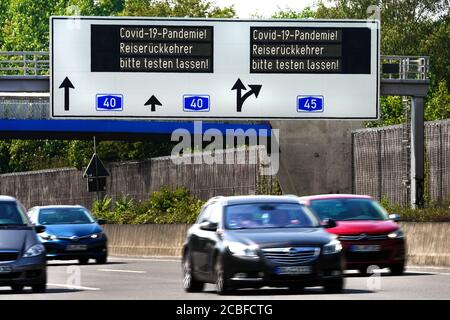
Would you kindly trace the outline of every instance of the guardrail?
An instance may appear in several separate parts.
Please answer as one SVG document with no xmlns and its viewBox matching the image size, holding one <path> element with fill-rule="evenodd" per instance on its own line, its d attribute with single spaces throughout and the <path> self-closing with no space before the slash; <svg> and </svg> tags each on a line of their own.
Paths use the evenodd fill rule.
<svg viewBox="0 0 450 320">
<path fill-rule="evenodd" d="M 0 52 L 0 76 L 12 76 L 29 77 L 44 76 L 49 75 L 49 52 L 27 52 Z"/>
<path fill-rule="evenodd" d="M 429 79 L 429 56 L 381 56 L 381 79 L 396 80 L 406 80 L 425 81 Z"/>
<path fill-rule="evenodd" d="M 0 52 L 0 76 L 21 76 L 26 77 L 44 75 L 49 75 L 49 52 L 27 52 Z M 429 77 L 429 57 L 425 56 L 381 56 L 381 79 L 396 80 L 405 80 L 426 81 Z"/>
</svg>

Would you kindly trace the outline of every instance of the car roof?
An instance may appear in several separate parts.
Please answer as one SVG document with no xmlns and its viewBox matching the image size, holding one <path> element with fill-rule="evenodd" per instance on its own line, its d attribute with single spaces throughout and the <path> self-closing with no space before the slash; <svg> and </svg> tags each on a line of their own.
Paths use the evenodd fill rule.
<svg viewBox="0 0 450 320">
<path fill-rule="evenodd" d="M 372 197 L 367 195 L 344 194 L 321 194 L 319 195 L 305 196 L 299 197 L 300 201 L 324 200 L 327 199 L 352 199 L 350 198 L 357 199 L 372 199 Z"/>
<path fill-rule="evenodd" d="M 13 197 L 4 195 L 0 195 L 0 202 L 17 202 L 17 199 Z"/>
<path fill-rule="evenodd" d="M 208 200 L 207 205 L 214 202 L 218 202 L 225 206 L 228 205 L 252 203 L 278 202 L 283 203 L 289 202 L 292 203 L 299 203 L 299 199 L 297 196 L 289 195 L 278 196 L 270 195 L 247 195 L 243 196 L 226 196 L 228 197 L 221 196 L 212 198 Z"/>
<path fill-rule="evenodd" d="M 37 206 L 32 209 L 52 209 L 75 208 L 84 208 L 83 206 L 79 205 L 50 205 L 46 206 Z"/>
</svg>

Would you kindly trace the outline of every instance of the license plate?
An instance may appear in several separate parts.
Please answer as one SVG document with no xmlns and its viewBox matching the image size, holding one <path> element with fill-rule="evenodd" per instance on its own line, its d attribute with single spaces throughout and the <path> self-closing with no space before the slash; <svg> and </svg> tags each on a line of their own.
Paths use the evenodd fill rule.
<svg viewBox="0 0 450 320">
<path fill-rule="evenodd" d="M 312 270 L 310 266 L 292 266 L 288 267 L 278 267 L 275 269 L 275 273 L 279 275 L 298 275 L 311 274 L 312 272 Z"/>
<path fill-rule="evenodd" d="M 12 272 L 12 267 L 6 266 L 0 266 L 0 273 L 8 273 Z"/>
<path fill-rule="evenodd" d="M 66 248 L 67 251 L 83 251 L 87 250 L 87 245 L 68 245 Z"/>
<path fill-rule="evenodd" d="M 379 245 L 354 245 L 351 247 L 351 251 L 356 252 L 376 252 L 381 250 L 381 246 Z"/>
</svg>

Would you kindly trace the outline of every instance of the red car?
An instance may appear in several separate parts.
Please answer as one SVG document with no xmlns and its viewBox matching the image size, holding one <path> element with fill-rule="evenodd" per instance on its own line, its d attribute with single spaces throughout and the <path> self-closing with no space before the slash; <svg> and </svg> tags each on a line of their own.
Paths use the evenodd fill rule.
<svg viewBox="0 0 450 320">
<path fill-rule="evenodd" d="M 405 236 L 397 223 L 398 215 L 389 215 L 385 209 L 376 201 L 369 196 L 336 194 L 308 196 L 300 198 L 303 203 L 308 206 L 318 215 L 321 220 L 331 219 L 337 221 L 337 226 L 326 230 L 337 235 L 343 246 L 347 264 L 347 269 L 356 269 L 365 274 L 369 266 L 375 265 L 381 268 L 388 267 L 392 274 L 399 275 L 404 272 L 405 264 Z"/>
</svg>

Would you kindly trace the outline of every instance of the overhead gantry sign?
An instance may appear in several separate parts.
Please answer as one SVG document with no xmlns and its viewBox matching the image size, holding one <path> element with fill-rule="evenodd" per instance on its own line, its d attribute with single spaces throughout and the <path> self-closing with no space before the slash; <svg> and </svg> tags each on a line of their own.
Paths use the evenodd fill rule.
<svg viewBox="0 0 450 320">
<path fill-rule="evenodd" d="M 173 19 L 66 17 L 51 17 L 51 94 L 52 118 L 224 119 L 377 119 L 379 115 L 379 22 L 356 20 L 325 21 L 305 20 L 267 20 Z"/>
</svg>

